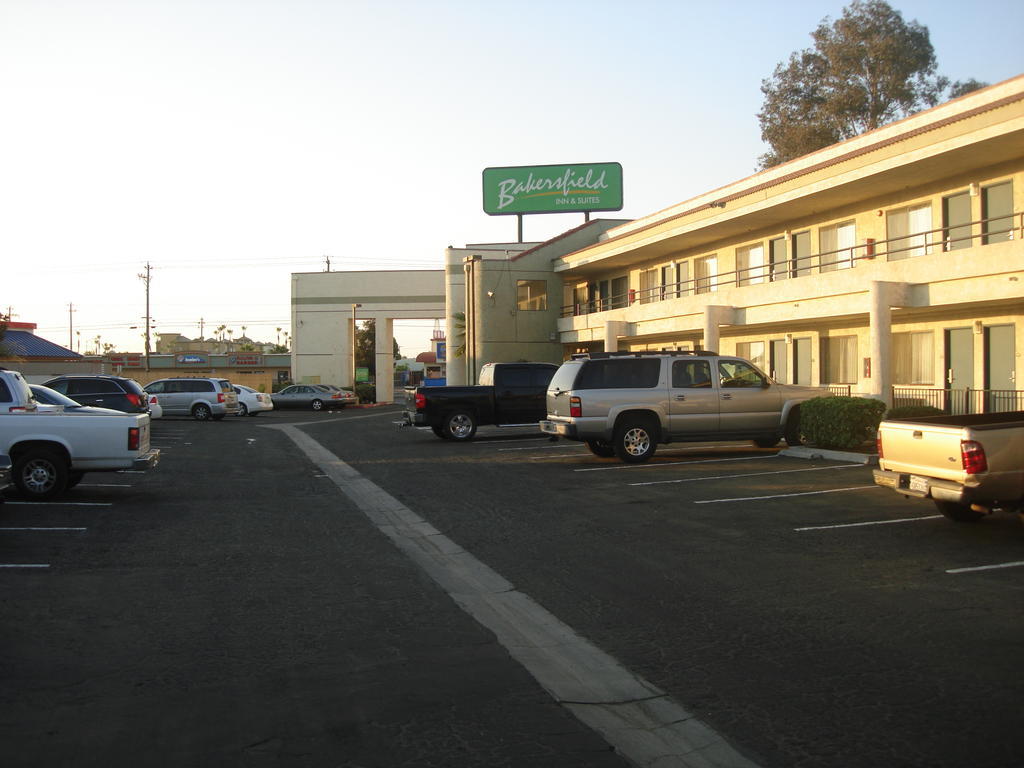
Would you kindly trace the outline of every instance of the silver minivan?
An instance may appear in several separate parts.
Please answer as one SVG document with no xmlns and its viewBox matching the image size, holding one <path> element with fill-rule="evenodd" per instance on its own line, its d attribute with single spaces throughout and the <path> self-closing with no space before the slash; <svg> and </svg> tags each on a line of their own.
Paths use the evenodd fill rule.
<svg viewBox="0 0 1024 768">
<path fill-rule="evenodd" d="M 238 411 L 238 401 L 237 396 L 229 380 L 218 378 L 200 378 L 182 377 L 162 379 L 147 384 L 144 388 L 147 393 L 156 396 L 165 416 L 190 416 L 199 421 L 223 419 L 227 415 L 235 415 Z"/>
</svg>

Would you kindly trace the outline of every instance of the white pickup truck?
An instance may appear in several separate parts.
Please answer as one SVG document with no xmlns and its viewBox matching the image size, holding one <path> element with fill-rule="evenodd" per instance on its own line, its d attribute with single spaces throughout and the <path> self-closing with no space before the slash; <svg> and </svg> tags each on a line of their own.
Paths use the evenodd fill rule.
<svg viewBox="0 0 1024 768">
<path fill-rule="evenodd" d="M 99 408 L 38 405 L 28 384 L 18 372 L 0 369 L 0 454 L 8 455 L 13 465 L 13 483 L 22 495 L 34 500 L 52 499 L 77 484 L 86 472 L 148 469 L 157 466 L 160 450 L 150 448 L 150 418 L 148 414 L 130 414 Z"/>
<path fill-rule="evenodd" d="M 971 522 L 997 510 L 1024 511 L 1024 412 L 1019 412 L 927 417 L 882 421 L 878 432 L 879 469 L 873 471 L 875 482 L 907 497 L 932 500 L 940 512 L 953 520 Z"/>
</svg>

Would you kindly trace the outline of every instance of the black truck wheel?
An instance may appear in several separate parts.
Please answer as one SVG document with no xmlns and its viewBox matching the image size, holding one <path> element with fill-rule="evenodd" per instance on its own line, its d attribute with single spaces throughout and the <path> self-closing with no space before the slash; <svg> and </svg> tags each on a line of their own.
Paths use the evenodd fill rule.
<svg viewBox="0 0 1024 768">
<path fill-rule="evenodd" d="M 27 450 L 15 459 L 13 469 L 13 479 L 18 490 L 27 497 L 39 501 L 51 499 L 64 492 L 68 485 L 69 471 L 67 460 L 56 451 L 42 448 Z"/>
<path fill-rule="evenodd" d="M 442 430 L 446 438 L 458 441 L 463 441 L 471 439 L 474 435 L 477 428 L 477 424 L 475 416 L 471 412 L 464 410 L 456 410 L 445 415 L 442 426 Z"/>
<path fill-rule="evenodd" d="M 589 450 L 596 456 L 608 458 L 615 456 L 615 450 L 610 442 L 603 440 L 587 440 L 586 444 Z"/>
<path fill-rule="evenodd" d="M 431 429 L 436 436 L 443 439 L 449 439 L 448 435 L 443 427 L 439 426 L 432 426 Z"/>
</svg>

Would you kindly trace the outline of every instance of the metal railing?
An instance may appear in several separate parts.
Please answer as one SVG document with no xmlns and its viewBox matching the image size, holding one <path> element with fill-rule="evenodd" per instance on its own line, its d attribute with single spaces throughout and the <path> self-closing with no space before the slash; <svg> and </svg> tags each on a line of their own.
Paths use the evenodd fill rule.
<svg viewBox="0 0 1024 768">
<path fill-rule="evenodd" d="M 750 286 L 853 268 L 859 261 L 885 258 L 892 261 L 1017 239 L 1024 237 L 1024 212 L 1015 212 L 1010 215 L 943 227 L 884 240 L 867 239 L 864 243 L 835 250 L 741 268 L 728 272 L 698 275 L 690 279 L 643 289 L 631 289 L 626 293 L 603 297 L 595 297 L 561 307 L 560 317 L 578 316 L 705 293 L 712 293 L 723 287 Z"/>
<path fill-rule="evenodd" d="M 938 409 L 947 414 L 956 415 L 979 413 L 997 413 L 1024 410 L 1024 390 L 992 390 L 967 388 L 954 389 L 917 388 L 901 386 L 894 386 L 892 390 L 893 407 L 927 405 Z"/>
</svg>

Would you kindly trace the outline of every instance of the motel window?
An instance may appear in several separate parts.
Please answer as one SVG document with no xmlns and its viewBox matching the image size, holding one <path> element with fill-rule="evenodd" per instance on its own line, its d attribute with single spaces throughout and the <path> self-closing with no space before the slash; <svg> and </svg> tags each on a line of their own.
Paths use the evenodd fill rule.
<svg viewBox="0 0 1024 768">
<path fill-rule="evenodd" d="M 895 333 L 892 338 L 893 383 L 900 385 L 934 385 L 934 344 L 932 331 L 917 332 Z"/>
<path fill-rule="evenodd" d="M 972 209 L 970 193 L 965 191 L 960 193 L 948 196 L 943 199 L 943 250 L 950 251 L 972 247 Z"/>
<path fill-rule="evenodd" d="M 1002 183 L 986 187 L 982 189 L 983 244 L 990 244 L 1008 241 L 1013 238 L 1013 198 L 1012 181 Z"/>
<path fill-rule="evenodd" d="M 664 299 L 674 298 L 679 295 L 679 290 L 677 274 L 677 265 L 674 263 L 661 267 L 661 298 Z"/>
<path fill-rule="evenodd" d="M 658 270 L 654 268 L 642 270 L 640 273 L 640 304 L 650 303 L 657 300 L 659 296 Z"/>
<path fill-rule="evenodd" d="M 535 311 L 547 309 L 547 283 L 543 280 L 517 280 L 517 306 L 520 311 Z"/>
<path fill-rule="evenodd" d="M 628 306 L 629 284 L 629 280 L 628 276 L 620 276 L 611 280 L 611 308 L 622 308 Z"/>
<path fill-rule="evenodd" d="M 931 252 L 932 234 L 932 211 L 930 203 L 918 206 L 889 211 L 886 219 L 889 261 L 900 260 L 926 255 Z"/>
<path fill-rule="evenodd" d="M 846 336 L 823 338 L 821 342 L 822 373 L 823 383 L 830 384 L 857 384 L 857 336 Z"/>
<path fill-rule="evenodd" d="M 811 236 L 809 231 L 797 233 L 792 235 L 792 274 L 795 276 L 803 276 L 811 273 L 812 262 L 811 245 Z"/>
<path fill-rule="evenodd" d="M 775 281 L 785 279 L 789 277 L 790 266 L 788 260 L 787 237 L 779 237 L 769 241 L 769 250 L 770 280 Z"/>
<path fill-rule="evenodd" d="M 766 278 L 765 255 L 763 243 L 758 243 L 737 249 L 737 272 L 738 284 L 742 286 L 761 283 L 765 282 Z"/>
<path fill-rule="evenodd" d="M 762 370 L 767 370 L 765 355 L 765 343 L 762 341 L 744 342 L 737 344 L 737 356 L 747 359 L 756 366 Z"/>
<path fill-rule="evenodd" d="M 718 287 L 718 262 L 717 255 L 711 255 L 699 258 L 694 261 L 694 268 L 696 284 L 696 292 L 701 293 L 716 292 Z"/>
<path fill-rule="evenodd" d="M 821 272 L 833 271 L 852 267 L 854 263 L 854 251 L 856 243 L 856 231 L 854 222 L 847 222 L 823 227 L 819 230 L 819 263 Z"/>
</svg>

